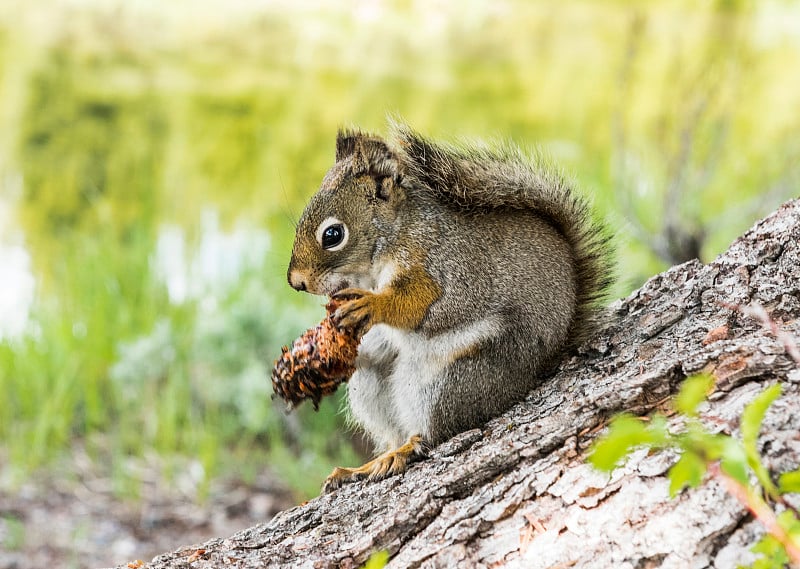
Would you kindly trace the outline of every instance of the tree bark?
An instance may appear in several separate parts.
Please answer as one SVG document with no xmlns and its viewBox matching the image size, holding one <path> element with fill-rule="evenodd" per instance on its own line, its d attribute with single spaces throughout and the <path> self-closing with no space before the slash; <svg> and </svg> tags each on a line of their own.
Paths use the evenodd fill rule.
<svg viewBox="0 0 800 569">
<path fill-rule="evenodd" d="M 585 463 L 586 451 L 612 415 L 624 411 L 645 415 L 664 406 L 687 376 L 703 371 L 713 373 L 716 387 L 700 414 L 716 430 L 738 434 L 738 418 L 744 406 L 769 384 L 783 382 L 783 393 L 767 414 L 759 441 L 768 467 L 775 473 L 793 469 L 800 463 L 800 366 L 791 356 L 792 341 L 800 334 L 800 201 L 794 199 L 757 224 L 712 263 L 686 262 L 650 279 L 642 288 L 608 307 L 606 325 L 523 402 L 480 429 L 465 432 L 435 449 L 430 458 L 413 465 L 406 474 L 375 483 L 357 483 L 279 514 L 268 523 L 155 558 L 147 568 L 358 567 L 375 551 L 387 550 L 391 557 L 388 567 L 588 567 L 735 567 L 756 558 L 749 551 L 764 529 L 714 478 L 670 500 L 666 472 L 676 459 L 676 453 L 637 451 L 609 477 Z M 744 308 L 762 305 L 777 328 L 771 330 Z"/>
</svg>

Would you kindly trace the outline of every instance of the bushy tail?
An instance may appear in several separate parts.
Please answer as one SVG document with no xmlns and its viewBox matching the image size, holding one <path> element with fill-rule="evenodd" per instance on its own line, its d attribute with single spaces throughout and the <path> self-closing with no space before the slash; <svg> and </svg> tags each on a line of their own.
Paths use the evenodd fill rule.
<svg viewBox="0 0 800 569">
<path fill-rule="evenodd" d="M 581 342 L 592 328 L 597 308 L 613 279 L 612 249 L 609 232 L 603 224 L 593 218 L 588 202 L 576 194 L 562 175 L 538 155 L 531 157 L 526 156 L 516 147 L 509 144 L 496 148 L 435 143 L 422 137 L 403 124 L 393 124 L 393 135 L 408 175 L 443 201 L 463 211 L 477 211 L 502 208 L 534 211 L 551 221 L 563 235 L 571 247 L 575 262 L 577 282 L 577 307 L 573 327 L 572 346 Z"/>
</svg>

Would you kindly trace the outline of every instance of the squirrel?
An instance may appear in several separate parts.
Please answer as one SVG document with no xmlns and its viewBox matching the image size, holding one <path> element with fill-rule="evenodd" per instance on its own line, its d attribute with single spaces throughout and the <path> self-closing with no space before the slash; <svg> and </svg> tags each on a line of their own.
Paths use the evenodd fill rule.
<svg viewBox="0 0 800 569">
<path fill-rule="evenodd" d="M 477 427 L 506 411 L 545 379 L 566 352 L 585 339 L 596 321 L 597 307 L 612 279 L 610 235 L 604 225 L 594 219 L 587 201 L 576 195 L 562 176 L 539 156 L 529 158 L 508 142 L 498 148 L 433 142 L 403 124 L 393 124 L 390 140 L 349 128 L 337 132 L 335 162 L 299 219 L 287 276 L 293 289 L 344 300 L 332 317 L 336 325 L 363 334 L 347 395 L 352 422 L 364 429 L 382 455 L 358 468 L 336 468 L 322 486 L 326 493 L 345 483 L 366 478 L 374 480 L 405 471 L 408 463 L 456 434 Z"/>
</svg>

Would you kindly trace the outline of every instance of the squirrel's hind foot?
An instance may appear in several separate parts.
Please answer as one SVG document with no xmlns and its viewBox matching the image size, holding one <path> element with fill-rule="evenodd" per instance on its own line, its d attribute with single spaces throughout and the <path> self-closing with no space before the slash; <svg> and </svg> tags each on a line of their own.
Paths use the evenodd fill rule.
<svg viewBox="0 0 800 569">
<path fill-rule="evenodd" d="M 337 467 L 327 478 L 322 487 L 322 493 L 328 493 L 339 488 L 345 484 L 361 480 L 376 481 L 405 471 L 409 463 L 415 459 L 427 456 L 429 448 L 418 434 L 409 438 L 407 442 L 397 449 L 387 452 L 357 468 L 349 468 Z"/>
</svg>

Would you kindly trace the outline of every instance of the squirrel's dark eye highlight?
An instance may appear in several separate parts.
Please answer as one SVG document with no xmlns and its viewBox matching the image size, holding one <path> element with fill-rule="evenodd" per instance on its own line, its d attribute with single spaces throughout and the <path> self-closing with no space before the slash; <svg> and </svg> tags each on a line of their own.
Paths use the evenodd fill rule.
<svg viewBox="0 0 800 569">
<path fill-rule="evenodd" d="M 345 233 L 344 226 L 341 224 L 334 224 L 325 229 L 322 234 L 322 247 L 325 249 L 329 249 L 334 247 L 343 241 Z"/>
<path fill-rule="evenodd" d="M 346 244 L 348 240 L 348 228 L 344 223 L 335 217 L 328 217 L 317 227 L 316 236 L 317 241 L 324 250 L 333 251 L 337 251 L 343 248 Z"/>
</svg>

